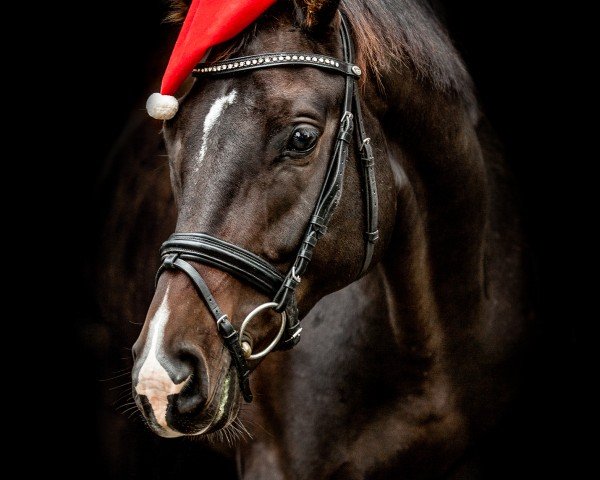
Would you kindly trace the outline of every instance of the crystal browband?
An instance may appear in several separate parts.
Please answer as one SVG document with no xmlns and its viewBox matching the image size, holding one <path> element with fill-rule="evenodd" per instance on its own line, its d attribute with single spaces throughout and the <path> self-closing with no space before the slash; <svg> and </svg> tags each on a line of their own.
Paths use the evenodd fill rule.
<svg viewBox="0 0 600 480">
<path fill-rule="evenodd" d="M 261 69 L 271 66 L 303 66 L 318 67 L 326 70 L 330 70 L 357 78 L 362 74 L 360 67 L 354 64 L 345 62 L 330 56 L 301 53 L 272 53 L 235 58 L 235 60 L 226 60 L 212 64 L 198 64 L 191 74 L 197 77 L 204 75 L 219 74 L 248 70 Z"/>
</svg>

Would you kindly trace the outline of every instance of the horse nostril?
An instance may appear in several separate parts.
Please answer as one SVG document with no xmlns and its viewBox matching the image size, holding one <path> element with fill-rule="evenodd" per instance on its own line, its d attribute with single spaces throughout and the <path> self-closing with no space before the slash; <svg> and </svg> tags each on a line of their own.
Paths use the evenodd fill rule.
<svg viewBox="0 0 600 480">
<path fill-rule="evenodd" d="M 172 375 L 173 382 L 178 385 L 189 380 L 195 373 L 196 367 L 195 369 L 194 361 L 186 356 L 179 356 L 177 361 L 173 362 L 174 369 Z"/>
<path fill-rule="evenodd" d="M 180 381 L 187 381 L 183 388 L 173 399 L 173 406 L 177 414 L 182 415 L 186 415 L 198 413 L 205 407 L 208 395 L 207 374 L 206 367 L 200 356 L 190 352 L 180 352 L 178 356 L 178 362 L 181 367 L 177 370 L 183 375 L 178 375 Z"/>
<path fill-rule="evenodd" d="M 174 405 L 178 414 L 183 415 L 195 413 L 205 407 L 206 400 L 206 396 L 202 395 L 200 386 L 197 377 L 192 377 L 188 383 L 184 388 L 174 399 Z"/>
</svg>

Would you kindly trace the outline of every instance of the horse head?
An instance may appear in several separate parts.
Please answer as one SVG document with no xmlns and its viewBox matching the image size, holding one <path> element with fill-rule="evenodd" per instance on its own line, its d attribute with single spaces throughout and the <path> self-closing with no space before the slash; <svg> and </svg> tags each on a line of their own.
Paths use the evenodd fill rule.
<svg viewBox="0 0 600 480">
<path fill-rule="evenodd" d="M 336 155 L 347 77 L 319 68 L 283 65 L 216 76 L 200 76 L 182 100 L 177 116 L 164 123 L 164 136 L 169 156 L 171 181 L 178 212 L 176 233 L 205 233 L 248 251 L 272 265 L 283 276 L 293 266 L 328 174 L 331 157 Z M 206 434 L 223 429 L 235 421 L 243 400 L 232 356 L 219 333 L 213 315 L 184 271 L 166 269 L 161 275 L 140 336 L 134 346 L 133 394 L 151 429 L 165 437 Z M 360 147 L 351 135 L 346 139 L 348 154 L 342 188 L 335 201 L 336 207 L 309 265 L 295 289 L 294 307 L 284 313 L 302 318 L 320 298 L 355 281 L 363 272 L 366 224 Z M 266 52 L 306 52 L 319 57 L 342 59 L 341 18 L 337 14 L 338 0 L 315 2 L 280 2 L 270 9 L 248 32 L 212 51 L 206 65 L 233 57 L 260 55 Z M 221 269 L 191 260 L 190 264 L 201 277 L 236 332 L 252 309 L 273 300 L 266 292 Z M 376 185 L 380 193 L 379 226 L 380 241 L 375 246 L 372 266 L 381 256 L 393 230 L 395 183 L 389 163 L 377 164 Z M 243 347 L 252 352 L 264 351 L 279 333 L 283 314 L 265 309 L 243 330 Z M 378 103 L 366 102 L 362 109 L 376 158 L 388 157 L 377 115 Z M 374 96 L 371 81 L 357 86 L 366 97 Z M 247 358 L 249 371 L 257 368 L 263 358 Z"/>
</svg>

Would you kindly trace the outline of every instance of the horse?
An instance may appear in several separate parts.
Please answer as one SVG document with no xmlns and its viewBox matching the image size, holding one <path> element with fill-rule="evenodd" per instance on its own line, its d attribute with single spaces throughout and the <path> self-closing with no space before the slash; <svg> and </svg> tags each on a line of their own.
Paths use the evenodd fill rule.
<svg viewBox="0 0 600 480">
<path fill-rule="evenodd" d="M 517 389 L 519 359 L 532 317 L 522 229 L 509 177 L 492 131 L 479 108 L 470 77 L 429 3 L 417 0 L 279 1 L 241 36 L 212 50 L 206 65 L 267 52 L 304 52 L 335 59 L 344 58 L 340 31 L 345 18 L 361 74 L 356 86 L 374 160 L 375 184 L 378 195 L 378 235 L 367 270 L 363 271 L 369 221 L 360 145 L 351 141 L 336 207 L 295 292 L 296 314 L 302 321 L 301 341 L 290 351 L 272 353 L 248 363 L 254 400 L 244 404 L 243 382 L 236 381 L 235 353 L 224 344 L 211 313 L 187 273 L 167 268 L 158 277 L 155 293 L 133 350 L 132 394 L 150 429 L 162 437 L 201 437 L 217 442 L 236 440 L 237 475 L 243 479 L 465 478 L 477 476 L 476 444 L 500 422 Z M 173 228 L 180 234 L 202 232 L 246 250 L 284 273 L 292 267 L 335 151 L 346 80 L 321 68 L 284 66 L 219 77 L 199 77 L 182 99 L 179 114 L 163 126 L 174 204 L 170 203 L 166 175 L 156 182 L 157 197 L 139 224 L 152 240 Z M 217 267 L 191 262 L 236 330 L 253 309 L 272 300 L 263 290 Z M 265 350 L 284 323 L 283 314 L 270 310 L 254 320 L 243 339 L 251 351 Z M 155 265 L 148 262 L 139 268 L 145 272 Z"/>
</svg>

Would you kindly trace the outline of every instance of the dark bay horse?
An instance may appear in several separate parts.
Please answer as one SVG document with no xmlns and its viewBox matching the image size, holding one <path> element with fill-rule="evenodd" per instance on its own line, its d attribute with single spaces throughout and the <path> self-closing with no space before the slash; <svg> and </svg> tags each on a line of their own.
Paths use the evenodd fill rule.
<svg viewBox="0 0 600 480">
<path fill-rule="evenodd" d="M 476 102 L 469 75 L 427 3 L 414 0 L 280 1 L 242 36 L 214 51 L 209 61 L 271 51 L 304 51 L 341 58 L 339 10 L 348 20 L 363 77 L 360 84 L 363 112 L 376 158 L 380 236 L 370 270 L 358 279 L 364 254 L 365 213 L 357 148 L 351 148 L 340 202 L 296 293 L 303 327 L 302 340 L 291 352 L 273 353 L 251 366 L 255 402 L 244 405 L 236 382 L 231 380 L 232 363 L 211 316 L 186 275 L 169 271 L 161 275 L 144 326 L 134 348 L 133 393 L 151 429 L 162 436 L 205 435 L 217 441 L 242 435 L 236 447 L 239 476 L 246 479 L 464 478 L 474 472 L 469 449 L 498 422 L 515 389 L 520 348 L 531 316 L 523 264 L 523 245 L 507 173 Z M 175 221 L 166 175 L 158 176 L 152 167 L 131 177 L 153 200 L 129 207 L 147 243 L 156 246 L 175 225 L 176 232 L 206 232 L 251 251 L 287 271 L 322 185 L 339 122 L 344 79 L 310 67 L 251 72 L 226 78 L 198 80 L 186 95 L 178 115 L 163 126 L 176 212 Z M 217 300 L 237 328 L 248 311 L 270 299 L 251 286 L 219 270 L 196 264 Z M 250 333 L 258 347 L 267 344 L 276 332 L 278 316 L 273 313 L 255 324 Z M 156 265 L 138 243 L 139 271 L 147 275 Z M 306 148 L 295 144 L 298 128 Z M 139 287 L 132 281 L 127 286 L 134 293 Z"/>
</svg>

